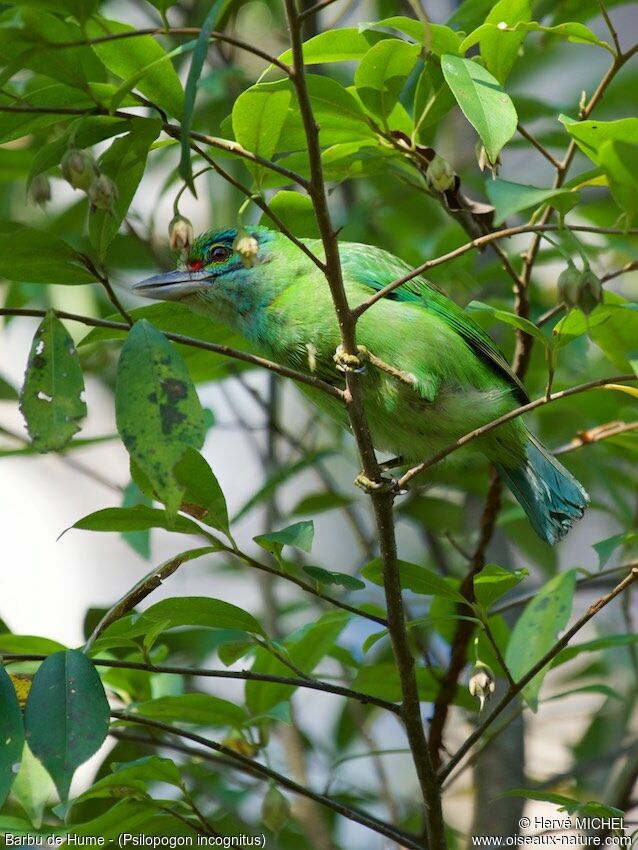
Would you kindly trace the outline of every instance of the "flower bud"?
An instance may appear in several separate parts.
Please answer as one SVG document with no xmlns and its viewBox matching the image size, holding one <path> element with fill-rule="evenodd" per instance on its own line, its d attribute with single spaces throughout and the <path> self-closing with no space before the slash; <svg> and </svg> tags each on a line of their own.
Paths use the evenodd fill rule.
<svg viewBox="0 0 638 850">
<path fill-rule="evenodd" d="M 603 290 L 601 281 L 590 269 L 586 269 L 583 273 L 580 286 L 577 305 L 585 315 L 589 315 L 596 306 L 603 302 Z"/>
<path fill-rule="evenodd" d="M 15 673 L 11 672 L 9 675 L 17 696 L 21 710 L 24 710 L 31 687 L 33 679 L 33 675 L 21 673 Z"/>
<path fill-rule="evenodd" d="M 78 189 L 88 192 L 90 186 L 98 173 L 93 157 L 87 151 L 75 149 L 68 149 L 61 161 L 61 168 L 63 176 L 72 187 Z"/>
<path fill-rule="evenodd" d="M 184 252 L 188 251 L 192 245 L 194 237 L 194 233 L 193 226 L 189 219 L 178 214 L 174 216 L 169 225 L 169 241 L 171 250 L 175 251 L 180 250 Z"/>
<path fill-rule="evenodd" d="M 243 264 L 247 269 L 255 266 L 257 262 L 257 257 L 259 245 L 255 237 L 249 235 L 244 232 L 240 231 L 233 246 L 234 250 L 238 253 Z"/>
<path fill-rule="evenodd" d="M 87 194 L 91 203 L 93 211 L 96 209 L 108 211 L 112 210 L 114 203 L 118 196 L 118 191 L 116 186 L 112 180 L 105 174 L 101 174 L 93 180 L 88 189 Z"/>
<path fill-rule="evenodd" d="M 428 166 L 426 173 L 426 178 L 430 186 L 438 192 L 443 192 L 450 188 L 454 185 L 454 171 L 448 161 L 436 153 Z"/>
<path fill-rule="evenodd" d="M 244 738 L 237 734 L 233 734 L 222 741 L 223 746 L 241 755 L 252 758 L 257 754 L 258 750 L 256 747 Z"/>
<path fill-rule="evenodd" d="M 43 207 L 47 202 L 51 200 L 51 187 L 49 179 L 44 174 L 38 174 L 32 181 L 29 188 L 29 197 L 32 203 Z"/>
<path fill-rule="evenodd" d="M 491 697 L 495 690 L 495 678 L 491 669 L 482 662 L 477 661 L 474 668 L 472 675 L 469 681 L 468 688 L 471 695 L 478 697 L 480 704 L 480 711 L 482 711 L 485 703 Z"/>
<path fill-rule="evenodd" d="M 274 832 L 279 832 L 287 822 L 290 816 L 290 802 L 273 784 L 265 794 L 262 804 L 261 813 L 262 821 L 268 828 Z"/>
<path fill-rule="evenodd" d="M 588 268 L 581 272 L 571 263 L 558 277 L 558 296 L 568 309 L 578 307 L 584 314 L 589 315 L 593 309 L 603 301 L 603 292 L 601 280 Z"/>
</svg>

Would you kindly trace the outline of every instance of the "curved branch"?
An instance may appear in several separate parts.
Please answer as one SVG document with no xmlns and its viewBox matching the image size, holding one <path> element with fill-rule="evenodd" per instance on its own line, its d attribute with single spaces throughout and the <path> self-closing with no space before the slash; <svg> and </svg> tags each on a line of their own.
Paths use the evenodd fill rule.
<svg viewBox="0 0 638 850">
<path fill-rule="evenodd" d="M 297 783 L 280 773 L 223 745 L 192 732 L 188 732 L 170 725 L 115 709 L 111 714 L 114 719 L 131 723 L 190 740 L 209 750 L 213 750 L 229 758 L 238 769 L 245 769 L 252 775 L 258 775 L 265 779 L 273 780 L 281 787 L 312 800 L 321 805 L 386 837 L 411 850 L 422 850 L 422 843 L 372 815 L 352 806 L 348 806 L 326 795 L 316 792 Z"/>
<path fill-rule="evenodd" d="M 611 384 L 619 384 L 638 381 L 638 377 L 632 373 L 600 379 L 581 384 L 552 394 L 548 396 L 542 396 L 527 404 L 510 411 L 494 420 L 466 434 L 422 463 L 408 470 L 398 481 L 398 488 L 405 487 L 415 476 L 439 462 L 453 452 L 501 425 L 546 404 L 559 400 L 566 397 Z"/>
<path fill-rule="evenodd" d="M 166 331 L 163 331 L 164 335 L 172 341 L 186 346 L 208 351 L 225 356 L 267 369 L 275 373 L 320 390 L 342 402 L 345 400 L 343 391 L 321 379 L 306 375 L 257 355 L 253 355 L 225 345 L 210 342 Z M 90 327 L 100 327 L 122 331 L 127 331 L 131 329 L 127 324 L 108 320 L 98 319 L 64 311 L 56 310 L 56 315 L 60 318 L 79 322 Z M 0 316 L 20 316 L 44 318 L 47 311 L 27 308 L 0 308 Z"/>
</svg>

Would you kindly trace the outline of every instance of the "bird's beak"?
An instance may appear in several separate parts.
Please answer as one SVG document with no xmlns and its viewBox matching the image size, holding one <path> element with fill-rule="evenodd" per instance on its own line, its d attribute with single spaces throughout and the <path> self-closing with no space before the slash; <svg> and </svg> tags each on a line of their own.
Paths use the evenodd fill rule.
<svg viewBox="0 0 638 850">
<path fill-rule="evenodd" d="M 210 287 L 214 279 L 214 275 L 205 270 L 192 271 L 182 270 L 175 270 L 150 277 L 133 285 L 133 291 L 147 298 L 155 300 L 179 300 L 187 295 L 205 290 Z"/>
</svg>

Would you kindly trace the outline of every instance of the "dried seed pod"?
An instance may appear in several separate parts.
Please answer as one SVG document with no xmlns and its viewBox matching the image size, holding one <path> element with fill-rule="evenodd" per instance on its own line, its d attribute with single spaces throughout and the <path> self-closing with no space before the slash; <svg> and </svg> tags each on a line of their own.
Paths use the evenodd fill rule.
<svg viewBox="0 0 638 850">
<path fill-rule="evenodd" d="M 188 251 L 192 245 L 194 237 L 194 230 L 191 221 L 187 218 L 178 214 L 174 216 L 169 225 L 169 243 L 172 251 L 180 250 L 184 252 Z"/>
<path fill-rule="evenodd" d="M 92 206 L 92 210 L 98 209 L 100 210 L 111 211 L 118 196 L 118 191 L 116 186 L 112 180 L 106 174 L 101 174 L 93 180 L 88 189 L 87 194 Z"/>
<path fill-rule="evenodd" d="M 39 173 L 32 181 L 29 188 L 29 197 L 31 202 L 42 207 L 49 201 L 51 200 L 51 187 L 50 182 L 47 176 Z"/>
<path fill-rule="evenodd" d="M 86 151 L 72 148 L 67 151 L 61 161 L 61 168 L 63 176 L 72 187 L 87 192 L 97 176 L 99 172 L 91 154 Z"/>
</svg>

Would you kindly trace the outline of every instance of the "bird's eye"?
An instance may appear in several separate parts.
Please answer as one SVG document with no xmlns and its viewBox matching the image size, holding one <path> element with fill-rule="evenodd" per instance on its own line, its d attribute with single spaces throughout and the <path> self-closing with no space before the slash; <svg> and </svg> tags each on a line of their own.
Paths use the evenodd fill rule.
<svg viewBox="0 0 638 850">
<path fill-rule="evenodd" d="M 232 252 L 230 249 L 222 245 L 219 245 L 212 248 L 210 254 L 210 262 L 221 263 L 227 260 L 231 256 Z"/>
</svg>

